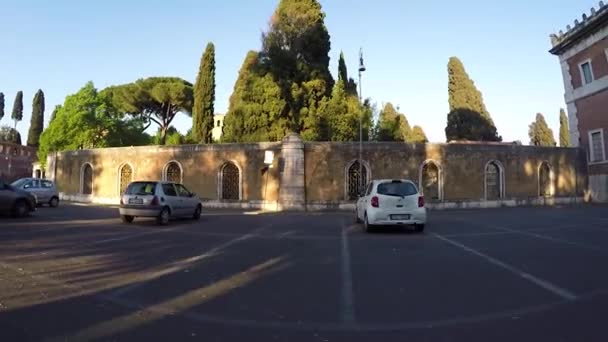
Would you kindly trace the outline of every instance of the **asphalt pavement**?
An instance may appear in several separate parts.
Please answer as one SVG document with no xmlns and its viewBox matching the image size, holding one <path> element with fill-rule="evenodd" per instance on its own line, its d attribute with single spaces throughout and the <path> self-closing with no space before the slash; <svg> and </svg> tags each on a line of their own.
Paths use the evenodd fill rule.
<svg viewBox="0 0 608 342">
<path fill-rule="evenodd" d="M 402 229 L 387 229 L 371 234 L 364 233 L 351 213 L 271 213 L 228 211 L 207 211 L 200 221 L 178 220 L 163 228 L 150 220 L 137 220 L 132 224 L 121 223 L 116 208 L 63 204 L 57 209 L 41 208 L 27 219 L 0 218 L 0 341 L 468 341 L 607 341 L 608 305 L 608 206 L 531 207 L 429 212 L 429 224 L 422 235 Z"/>
</svg>

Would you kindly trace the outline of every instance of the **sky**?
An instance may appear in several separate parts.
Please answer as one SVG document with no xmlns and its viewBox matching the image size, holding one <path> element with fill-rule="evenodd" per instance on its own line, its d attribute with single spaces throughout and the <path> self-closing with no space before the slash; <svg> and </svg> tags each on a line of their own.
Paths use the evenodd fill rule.
<svg viewBox="0 0 608 342">
<path fill-rule="evenodd" d="M 331 36 L 330 69 L 336 78 L 339 51 L 344 52 L 350 75 L 356 76 L 359 49 L 362 48 L 367 69 L 362 78 L 363 97 L 369 98 L 380 107 L 388 101 L 399 107 L 412 125 L 421 125 L 432 142 L 444 142 L 448 109 L 447 64 L 450 55 L 459 57 L 482 94 L 499 132 L 505 141 L 519 140 L 528 144 L 528 127 L 538 112 L 544 114 L 557 139 L 559 128 L 559 108 L 565 107 L 563 82 L 558 58 L 548 53 L 550 46 L 549 34 L 565 29 L 598 2 L 589 0 L 523 0 L 501 1 L 464 0 L 459 1 L 365 0 L 320 0 L 326 15 L 326 24 Z M 260 50 L 261 36 L 279 0 L 128 0 L 83 1 L 79 0 L 0 0 L 0 91 L 5 94 L 5 116 L 0 125 L 12 125 L 10 115 L 16 91 L 24 91 L 24 119 L 17 125 L 24 142 L 27 138 L 33 97 L 37 89 L 43 89 L 46 99 L 45 118 L 47 122 L 54 107 L 91 80 L 98 89 L 150 76 L 176 76 L 194 82 L 203 50 L 210 40 L 216 45 L 216 113 L 225 113 L 239 69 L 248 50 Z M 191 118 L 181 113 L 173 124 L 184 134 L 191 126 Z"/>
</svg>

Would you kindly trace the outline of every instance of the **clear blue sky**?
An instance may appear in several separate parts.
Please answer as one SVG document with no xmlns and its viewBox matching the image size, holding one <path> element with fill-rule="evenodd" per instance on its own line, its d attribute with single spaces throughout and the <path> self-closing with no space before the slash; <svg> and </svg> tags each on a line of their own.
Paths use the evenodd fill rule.
<svg viewBox="0 0 608 342">
<path fill-rule="evenodd" d="M 509 141 L 518 139 L 528 144 L 527 127 L 538 111 L 544 113 L 557 138 L 559 108 L 564 106 L 562 77 L 558 59 L 547 52 L 550 47 L 549 34 L 565 27 L 598 3 L 590 0 L 436 1 L 387 0 L 321 0 L 331 38 L 331 71 L 336 74 L 338 54 L 344 51 L 351 76 L 355 74 L 359 47 L 363 47 L 368 71 L 363 76 L 363 95 L 370 98 L 380 106 L 389 101 L 399 106 L 412 125 L 420 124 L 432 141 L 443 142 L 447 111 L 447 60 L 452 55 L 460 57 L 468 72 L 482 92 L 487 106 L 503 138 Z M 239 69 L 248 49 L 260 49 L 260 36 L 279 0 L 226 0 L 124 1 L 40 0 L 18 1 L 0 0 L 0 89 L 6 96 L 6 115 L 0 124 L 10 124 L 10 114 L 15 93 L 24 90 L 24 120 L 17 126 L 26 140 L 33 95 L 39 87 L 46 93 L 46 121 L 54 107 L 90 80 L 100 89 L 109 85 L 128 82 L 146 76 L 179 76 L 194 83 L 202 51 L 209 40 L 216 44 L 216 112 L 224 113 Z M 191 118 L 180 116 L 174 124 L 183 133 L 191 126 Z"/>
</svg>

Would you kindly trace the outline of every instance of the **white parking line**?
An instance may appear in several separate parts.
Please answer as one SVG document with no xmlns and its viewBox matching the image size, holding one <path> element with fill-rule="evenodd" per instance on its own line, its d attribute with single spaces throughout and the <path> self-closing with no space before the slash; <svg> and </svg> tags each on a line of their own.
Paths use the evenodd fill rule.
<svg viewBox="0 0 608 342">
<path fill-rule="evenodd" d="M 571 241 L 540 234 L 517 230 L 512 229 L 498 226 L 494 228 L 508 232 L 525 236 L 533 237 L 535 238 L 553 242 L 558 243 L 565 244 L 590 250 L 602 252 L 608 252 L 608 250 L 604 249 L 594 246 L 586 244 Z"/>
<path fill-rule="evenodd" d="M 443 241 L 460 248 L 483 259 L 516 275 L 531 282 L 560 297 L 566 300 L 574 300 L 578 297 L 569 290 L 565 289 L 540 278 L 536 277 L 517 268 L 485 254 L 464 245 L 460 243 L 435 233 L 431 234 Z"/>
<path fill-rule="evenodd" d="M 348 241 L 348 234 L 347 232 L 349 228 L 344 224 L 342 224 L 341 240 L 342 244 L 341 255 L 342 262 L 341 266 L 342 280 L 342 300 L 341 304 L 342 320 L 344 324 L 353 324 L 355 321 L 354 300 L 353 295 L 353 285 L 351 263 L 351 258 Z"/>
</svg>

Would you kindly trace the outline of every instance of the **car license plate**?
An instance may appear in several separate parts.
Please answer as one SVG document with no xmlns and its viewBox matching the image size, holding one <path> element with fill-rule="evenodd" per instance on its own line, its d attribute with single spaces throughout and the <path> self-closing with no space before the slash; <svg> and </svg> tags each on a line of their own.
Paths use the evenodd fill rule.
<svg viewBox="0 0 608 342">
<path fill-rule="evenodd" d="M 397 220 L 399 221 L 408 220 L 410 219 L 410 215 L 404 214 L 400 215 L 392 215 L 390 216 L 391 220 Z"/>
<path fill-rule="evenodd" d="M 137 199 L 129 199 L 128 203 L 131 204 L 143 204 L 143 199 L 135 198 Z"/>
</svg>

